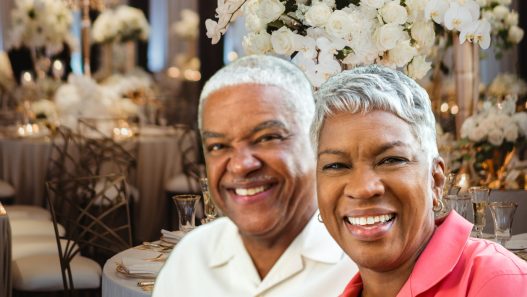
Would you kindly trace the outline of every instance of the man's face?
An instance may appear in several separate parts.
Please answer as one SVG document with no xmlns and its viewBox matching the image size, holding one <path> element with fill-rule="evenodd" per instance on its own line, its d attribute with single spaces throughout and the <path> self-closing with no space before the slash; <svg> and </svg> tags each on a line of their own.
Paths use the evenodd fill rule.
<svg viewBox="0 0 527 297">
<path fill-rule="evenodd" d="M 407 123 L 389 112 L 373 111 L 365 114 L 354 114 L 342 112 L 326 119 L 320 134 L 317 174 L 317 188 L 319 205 L 323 219 L 330 233 L 351 258 L 360 266 L 377 271 L 389 271 L 407 265 L 412 262 L 426 244 L 434 229 L 433 200 L 438 198 L 444 181 L 442 160 L 434 160 L 431 167 Z"/>
<path fill-rule="evenodd" d="M 292 95 L 285 90 L 275 86 L 252 84 L 242 84 L 221 89 L 211 94 L 203 106 L 202 117 L 202 135 L 209 182 L 214 201 L 218 206 L 238 227 L 242 236 L 250 237 L 275 238 L 282 236 L 294 227 L 303 226 L 316 209 L 315 192 L 315 159 L 311 148 L 307 131 L 299 126 L 296 114 L 286 102 L 285 98 Z"/>
</svg>

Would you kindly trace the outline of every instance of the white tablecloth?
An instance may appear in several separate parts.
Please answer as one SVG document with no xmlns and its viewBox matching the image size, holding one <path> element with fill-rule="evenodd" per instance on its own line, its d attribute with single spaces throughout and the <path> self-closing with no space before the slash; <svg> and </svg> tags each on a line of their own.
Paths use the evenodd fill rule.
<svg viewBox="0 0 527 297">
<path fill-rule="evenodd" d="M 143 135 L 139 137 L 137 177 L 134 184 L 139 190 L 139 200 L 134 206 L 133 220 L 134 228 L 134 236 L 137 242 L 157 240 L 161 228 L 168 228 L 168 210 L 171 202 L 166 198 L 164 187 L 166 181 L 182 171 L 179 151 L 178 140 L 181 135 L 179 131 L 173 131 L 169 134 Z M 45 184 L 48 161 L 51 151 L 51 142 L 48 138 L 32 139 L 20 139 L 0 138 L 0 178 L 12 184 L 16 188 L 15 204 L 22 204 L 46 206 L 45 195 Z"/>
<path fill-rule="evenodd" d="M 120 263 L 123 257 L 141 259 L 155 258 L 160 253 L 149 250 L 141 250 L 132 248 L 119 253 L 107 261 L 103 268 L 102 287 L 102 297 L 144 297 L 151 296 L 151 292 L 143 291 L 137 284 L 137 282 L 146 279 L 129 278 L 116 271 L 116 263 Z"/>
</svg>

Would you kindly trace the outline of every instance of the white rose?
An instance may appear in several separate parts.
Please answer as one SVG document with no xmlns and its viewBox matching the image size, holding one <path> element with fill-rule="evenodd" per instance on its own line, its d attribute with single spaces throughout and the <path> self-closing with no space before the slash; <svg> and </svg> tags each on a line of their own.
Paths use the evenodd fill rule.
<svg viewBox="0 0 527 297">
<path fill-rule="evenodd" d="M 509 6 L 512 2 L 512 0 L 498 0 L 497 2 L 501 4 L 502 5 Z"/>
<path fill-rule="evenodd" d="M 471 141 L 476 142 L 482 141 L 485 138 L 487 130 L 483 127 L 482 126 L 478 126 L 470 131 L 469 132 L 468 137 Z"/>
<path fill-rule="evenodd" d="M 506 16 L 505 21 L 506 25 L 509 26 L 516 26 L 518 25 L 518 21 L 519 17 L 517 12 L 513 11 L 512 11 Z"/>
<path fill-rule="evenodd" d="M 406 72 L 411 78 L 416 79 L 420 79 L 424 77 L 428 72 L 431 68 L 431 62 L 427 62 L 425 59 L 425 56 L 417 56 L 412 59 L 411 63 L 407 66 Z"/>
<path fill-rule="evenodd" d="M 259 17 L 254 14 L 250 14 L 245 16 L 245 25 L 246 29 L 250 32 L 258 32 L 264 30 L 266 27 L 266 23 L 262 22 Z"/>
<path fill-rule="evenodd" d="M 477 3 L 480 7 L 487 6 L 487 4 L 488 0 L 476 0 Z"/>
<path fill-rule="evenodd" d="M 361 6 L 363 5 L 371 7 L 376 9 L 380 8 L 384 5 L 385 1 L 386 0 L 361 0 L 360 2 Z"/>
<path fill-rule="evenodd" d="M 515 113 L 512 117 L 513 121 L 515 122 L 518 127 L 519 133 L 520 135 L 527 136 L 527 113 L 525 112 L 517 112 L 519 113 Z"/>
<path fill-rule="evenodd" d="M 408 21 L 411 22 L 420 21 L 424 21 L 425 17 L 424 13 L 428 0 L 406 0 L 406 7 L 408 14 Z"/>
<path fill-rule="evenodd" d="M 412 38 L 416 41 L 420 48 L 421 47 L 427 49 L 431 48 L 434 44 L 435 40 L 435 36 L 434 25 L 432 22 L 429 21 L 425 22 L 417 22 L 413 24 L 411 30 L 411 34 Z"/>
<path fill-rule="evenodd" d="M 504 139 L 504 134 L 502 130 L 493 128 L 495 129 L 491 129 L 488 134 L 488 140 L 492 145 L 499 146 L 503 143 Z"/>
<path fill-rule="evenodd" d="M 272 32 L 271 37 L 271 41 L 273 49 L 277 54 L 286 55 L 291 55 L 296 49 L 296 34 L 291 31 L 291 30 L 284 26 L 279 29 L 279 30 Z"/>
<path fill-rule="evenodd" d="M 461 127 L 460 134 L 461 138 L 467 138 L 469 137 L 469 133 L 475 129 L 476 127 L 476 122 L 473 116 L 468 118 L 467 119 L 466 118 Z"/>
<path fill-rule="evenodd" d="M 404 41 L 399 41 L 395 47 L 388 52 L 388 57 L 391 63 L 395 64 L 398 67 L 402 67 L 409 63 L 416 54 L 417 56 L 417 50 L 410 45 L 410 40 L 406 40 Z"/>
<path fill-rule="evenodd" d="M 379 10 L 379 12 L 384 22 L 388 23 L 403 24 L 407 21 L 408 15 L 408 14 L 405 7 L 401 6 L 399 1 L 391 1 L 387 3 Z"/>
<path fill-rule="evenodd" d="M 398 41 L 408 40 L 408 35 L 403 31 L 403 27 L 399 25 L 395 24 L 386 24 L 376 29 L 373 35 L 373 40 L 375 44 L 379 50 L 384 51 L 389 50 L 395 47 Z"/>
<path fill-rule="evenodd" d="M 285 11 L 285 6 L 278 0 L 260 0 L 258 10 L 257 8 L 256 13 L 261 20 L 265 23 L 268 23 L 273 21 L 279 18 Z"/>
<path fill-rule="evenodd" d="M 516 44 L 520 42 L 523 39 L 524 33 L 523 29 L 522 29 L 517 26 L 511 26 L 508 32 L 507 39 L 509 41 L 512 43 Z"/>
<path fill-rule="evenodd" d="M 323 3 L 317 3 L 310 8 L 305 15 L 305 19 L 308 25 L 315 26 L 321 26 L 325 25 L 329 18 L 332 12 L 332 10 L 330 7 Z"/>
<path fill-rule="evenodd" d="M 506 141 L 511 142 L 515 142 L 517 139 L 519 135 L 518 127 L 516 125 L 512 124 L 504 128 L 504 136 Z"/>
<path fill-rule="evenodd" d="M 509 13 L 509 9 L 506 7 L 501 5 L 497 5 L 499 6 L 494 7 L 493 12 L 494 17 L 499 20 L 504 20 L 507 16 Z"/>
<path fill-rule="evenodd" d="M 325 26 L 326 31 L 330 34 L 334 36 L 339 38 L 343 38 L 350 34 L 353 30 L 352 22 L 349 21 L 349 14 L 341 10 L 335 10 L 330 16 Z"/>
<path fill-rule="evenodd" d="M 265 54 L 269 53 L 272 49 L 271 39 L 271 35 L 264 31 L 259 32 L 253 32 L 246 35 L 243 39 L 242 45 L 247 55 L 256 54 Z"/>
</svg>

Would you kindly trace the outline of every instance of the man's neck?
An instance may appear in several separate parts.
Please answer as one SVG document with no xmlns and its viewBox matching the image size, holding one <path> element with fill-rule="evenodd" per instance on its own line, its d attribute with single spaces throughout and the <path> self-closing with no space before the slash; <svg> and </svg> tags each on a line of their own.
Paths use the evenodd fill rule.
<svg viewBox="0 0 527 297">
<path fill-rule="evenodd" d="M 269 237 L 253 237 L 241 236 L 245 247 L 249 254 L 262 281 L 275 264 L 308 223 L 312 215 L 304 217 L 306 218 L 298 223 L 289 225 L 280 235 Z"/>
</svg>

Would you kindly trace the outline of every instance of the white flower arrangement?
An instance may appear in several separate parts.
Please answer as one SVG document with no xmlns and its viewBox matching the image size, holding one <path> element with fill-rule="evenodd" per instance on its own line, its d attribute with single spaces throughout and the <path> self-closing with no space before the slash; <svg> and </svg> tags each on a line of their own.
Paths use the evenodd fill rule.
<svg viewBox="0 0 527 297">
<path fill-rule="evenodd" d="M 527 112 L 516 112 L 516 99 L 509 97 L 498 104 L 493 105 L 488 101 L 484 103 L 483 108 L 480 112 L 466 119 L 462 125 L 461 130 L 461 137 L 465 138 L 474 143 L 489 143 L 493 146 L 498 147 L 507 142 L 512 144 L 516 143 L 519 139 L 524 139 L 527 135 Z"/>
<path fill-rule="evenodd" d="M 181 16 L 180 20 L 174 23 L 171 27 L 171 31 L 176 35 L 181 38 L 192 41 L 197 39 L 199 32 L 199 23 L 200 19 L 197 13 L 189 9 L 183 9 L 181 12 Z"/>
<path fill-rule="evenodd" d="M 477 0 L 481 7 L 482 17 L 488 21 L 491 25 L 492 30 L 491 31 L 492 37 L 494 41 L 496 50 L 496 54 L 499 58 L 503 51 L 519 43 L 523 38 L 525 31 L 518 26 L 518 20 L 519 18 L 518 13 L 510 8 L 511 0 Z"/>
<path fill-rule="evenodd" d="M 108 9 L 104 11 L 98 16 L 93 25 L 92 32 L 93 39 L 96 43 L 123 42 L 135 40 L 140 40 L 145 41 L 148 39 L 150 27 L 146 18 L 141 10 L 125 5 L 121 5 L 114 9 Z"/>
<path fill-rule="evenodd" d="M 523 96 L 527 95 L 527 83 L 516 75 L 508 73 L 503 73 L 497 75 L 495 79 L 492 81 L 487 90 L 487 94 L 488 96 L 500 99 L 505 97 L 509 95 L 514 97 Z"/>
<path fill-rule="evenodd" d="M 212 44 L 217 43 L 233 21 L 240 15 L 245 15 L 247 34 L 244 38 L 243 45 L 247 54 L 275 54 L 291 56 L 294 63 L 303 69 L 316 88 L 331 76 L 347 68 L 376 63 L 403 70 L 412 77 L 418 79 L 423 77 L 431 67 L 431 63 L 426 61 L 435 42 L 434 22 L 450 30 L 459 31 L 461 43 L 466 40 L 479 44 L 483 49 L 490 45 L 490 24 L 485 20 L 480 19 L 480 6 L 473 0 L 346 0 L 342 1 L 328 0 L 219 0 L 217 10 L 217 21 L 209 19 L 205 22 L 208 37 L 212 39 Z"/>
<path fill-rule="evenodd" d="M 73 19 L 71 11 L 67 6 L 65 1 L 47 0 L 15 0 L 15 8 L 11 11 L 12 25 L 9 31 L 9 41 L 10 47 L 18 48 L 24 46 L 35 49 L 39 48 L 43 48 L 48 56 L 56 54 L 63 50 L 64 43 L 71 47 L 75 47 L 75 40 L 70 32 Z"/>
</svg>

